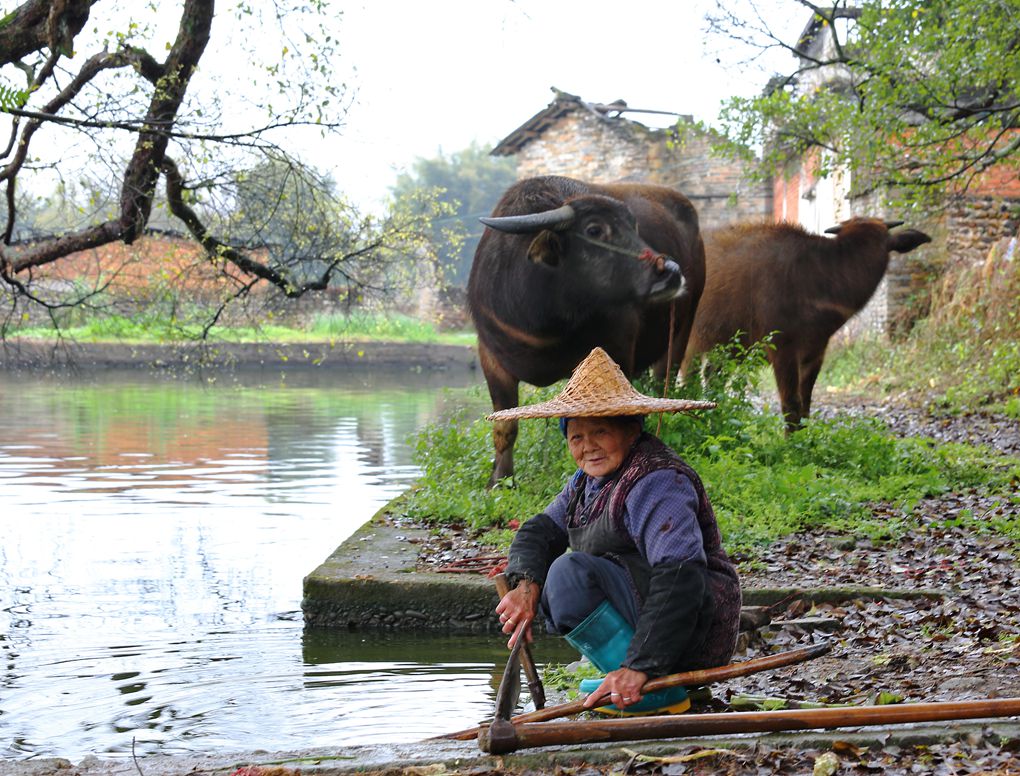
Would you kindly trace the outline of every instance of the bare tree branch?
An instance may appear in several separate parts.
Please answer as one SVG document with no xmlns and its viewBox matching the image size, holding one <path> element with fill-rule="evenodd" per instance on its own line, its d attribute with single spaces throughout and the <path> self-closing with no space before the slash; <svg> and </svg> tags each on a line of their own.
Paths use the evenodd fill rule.
<svg viewBox="0 0 1020 776">
<path fill-rule="evenodd" d="M 178 130 L 173 129 L 175 122 L 170 122 L 163 128 L 158 128 L 157 124 L 150 119 L 144 118 L 112 121 L 108 120 L 81 119 L 59 115 L 52 113 L 14 108 L 0 111 L 18 117 L 35 119 L 39 122 L 47 122 L 85 130 L 92 129 L 116 129 L 134 133 L 148 132 L 161 134 L 170 139 L 206 141 L 221 143 L 230 143 L 243 140 L 249 141 L 278 129 L 305 126 L 319 129 L 340 127 L 340 123 L 325 125 L 321 122 L 288 120 L 261 125 L 241 132 L 229 133 L 203 133 Z"/>
<path fill-rule="evenodd" d="M 61 50 L 68 56 L 73 46 L 73 39 L 82 29 L 88 21 L 90 9 L 99 0 L 62 0 L 55 2 L 48 0 L 30 0 L 19 7 L 10 21 L 0 29 L 0 65 L 15 62 L 44 48 L 48 48 L 52 51 Z"/>
<path fill-rule="evenodd" d="M 185 0 L 179 33 L 164 65 L 164 74 L 157 83 L 145 122 L 153 130 L 174 121 L 183 100 L 193 73 L 208 42 L 213 15 L 213 3 L 206 0 Z M 134 153 L 126 170 L 121 199 L 121 223 L 124 227 L 123 240 L 129 244 L 140 235 L 150 213 L 157 180 L 169 138 L 158 131 L 144 131 L 138 138 Z"/>
</svg>

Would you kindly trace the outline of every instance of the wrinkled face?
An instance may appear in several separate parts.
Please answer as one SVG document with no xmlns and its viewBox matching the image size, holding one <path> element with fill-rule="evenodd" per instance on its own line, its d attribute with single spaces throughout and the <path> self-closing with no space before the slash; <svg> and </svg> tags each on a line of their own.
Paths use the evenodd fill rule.
<svg viewBox="0 0 1020 776">
<path fill-rule="evenodd" d="M 621 422 L 613 418 L 572 418 L 568 421 L 566 435 L 569 448 L 579 468 L 591 477 L 603 477 L 612 473 L 622 464 L 634 442 L 640 434 L 639 424 Z"/>
</svg>

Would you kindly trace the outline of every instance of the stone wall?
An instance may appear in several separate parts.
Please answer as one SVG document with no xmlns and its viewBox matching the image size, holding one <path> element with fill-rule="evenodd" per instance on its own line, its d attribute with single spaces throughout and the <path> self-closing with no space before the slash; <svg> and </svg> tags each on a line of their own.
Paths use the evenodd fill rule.
<svg viewBox="0 0 1020 776">
<path fill-rule="evenodd" d="M 898 220 L 906 218 L 905 228 L 921 229 L 932 237 L 932 242 L 904 255 L 892 252 L 887 273 L 866 307 L 843 326 L 836 339 L 850 340 L 863 336 L 895 335 L 909 330 L 915 320 L 927 311 L 930 281 L 952 264 L 983 262 L 993 245 L 1003 238 L 1016 234 L 1020 221 L 1020 179 L 1014 167 L 1004 166 L 990 171 L 974 182 L 968 195 L 954 198 L 940 211 L 925 219 L 889 210 L 885 204 L 887 192 L 881 191 L 865 197 L 847 198 L 852 187 L 849 174 L 833 190 L 833 196 L 842 197 L 843 209 L 837 208 L 835 222 L 851 216 L 866 216 Z M 812 162 L 806 157 L 800 166 L 792 166 L 787 175 L 775 178 L 773 185 L 774 219 L 799 222 L 812 232 L 825 229 L 806 202 L 804 191 L 810 188 L 810 174 L 804 171 Z"/>
<path fill-rule="evenodd" d="M 1002 197 L 986 195 L 975 195 L 957 199 L 940 214 L 922 222 L 909 222 L 904 226 L 920 229 L 933 237 L 931 242 L 906 255 L 892 253 L 884 284 L 886 288 L 881 303 L 886 307 L 879 332 L 894 335 L 907 332 L 915 320 L 926 312 L 931 281 L 953 265 L 983 263 L 994 245 L 1002 239 L 1015 235 L 1020 227 L 1020 197 Z M 886 218 L 899 218 L 897 213 L 884 213 Z"/>
<path fill-rule="evenodd" d="M 732 222 L 767 219 L 772 211 L 772 192 L 770 184 L 749 181 L 745 164 L 737 160 L 721 158 L 711 153 L 711 138 L 703 133 L 688 131 L 675 142 L 665 142 L 653 147 L 653 162 L 651 166 L 657 181 L 677 188 L 693 201 L 699 212 L 702 227 L 710 229 Z"/>
<path fill-rule="evenodd" d="M 947 260 L 950 264 L 983 262 L 992 246 L 1004 237 L 1015 235 L 1020 227 L 1020 196 L 1013 197 L 974 196 L 955 203 L 946 211 L 946 248 Z"/>
<path fill-rule="evenodd" d="M 521 148 L 516 154 L 518 178 L 549 174 L 559 174 L 599 183 L 625 180 L 657 183 L 675 188 L 690 197 L 698 211 L 702 228 L 712 228 L 732 221 L 767 218 L 771 212 L 771 186 L 747 182 L 742 163 L 713 157 L 709 152 L 709 137 L 690 132 L 680 141 L 672 131 L 651 129 L 634 121 L 603 116 L 584 110 L 577 110 L 565 116 Z"/>
<path fill-rule="evenodd" d="M 932 242 L 906 254 L 892 253 L 886 275 L 867 306 L 840 330 L 839 338 L 849 340 L 864 335 L 894 335 L 907 331 L 918 316 L 924 314 L 930 282 L 950 265 L 983 263 L 993 246 L 1002 239 L 1015 235 L 1020 227 L 1020 197 L 977 195 L 957 199 L 940 214 L 926 221 L 910 221 L 903 227 L 920 229 L 932 237 Z M 873 201 L 855 200 L 853 214 L 864 214 L 893 219 L 899 218 L 898 214 L 884 211 Z"/>
<path fill-rule="evenodd" d="M 648 178 L 648 131 L 643 132 L 632 123 L 602 118 L 586 111 L 576 111 L 563 118 L 539 137 L 525 145 L 517 154 L 517 175 L 521 178 L 552 174 L 564 175 L 594 182 L 606 182 L 616 180 L 643 180 Z"/>
</svg>

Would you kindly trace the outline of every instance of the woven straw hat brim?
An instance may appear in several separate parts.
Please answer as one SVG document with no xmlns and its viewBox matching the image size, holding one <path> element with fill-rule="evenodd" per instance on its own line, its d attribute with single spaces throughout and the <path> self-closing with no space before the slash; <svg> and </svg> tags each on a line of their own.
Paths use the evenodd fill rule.
<svg viewBox="0 0 1020 776">
<path fill-rule="evenodd" d="M 650 397 L 636 391 L 618 366 L 602 348 L 596 347 L 575 369 L 565 388 L 553 399 L 538 404 L 521 406 L 498 411 L 486 416 L 489 421 L 512 420 L 526 418 L 574 417 L 599 417 L 649 414 L 667 412 L 681 412 L 715 408 L 715 402 Z"/>
<path fill-rule="evenodd" d="M 495 421 L 533 418 L 584 417 L 603 417 L 633 415 L 643 415 L 667 412 L 682 412 L 711 409 L 717 405 L 713 402 L 703 401 L 664 399 L 656 399 L 640 395 L 631 401 L 622 400 L 611 405 L 593 406 L 588 404 L 560 400 L 559 397 L 539 404 L 521 406 L 495 412 L 486 416 L 486 420 Z"/>
</svg>

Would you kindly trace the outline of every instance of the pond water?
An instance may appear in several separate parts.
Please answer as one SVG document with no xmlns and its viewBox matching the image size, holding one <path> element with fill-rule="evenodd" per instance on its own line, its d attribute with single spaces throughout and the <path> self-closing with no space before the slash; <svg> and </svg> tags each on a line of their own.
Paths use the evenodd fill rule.
<svg viewBox="0 0 1020 776">
<path fill-rule="evenodd" d="M 453 406 L 486 407 L 474 372 L 368 371 L 363 369 L 230 374 L 203 379 L 171 379 L 134 371 L 55 377 L 0 375 L 0 757 L 109 755 L 297 749 L 413 740 L 473 725 L 490 713 L 507 652 L 497 637 L 304 629 L 300 609 L 302 578 L 379 508 L 407 488 L 416 476 L 409 436 Z M 567 659 L 555 645 L 550 659 Z"/>
</svg>

